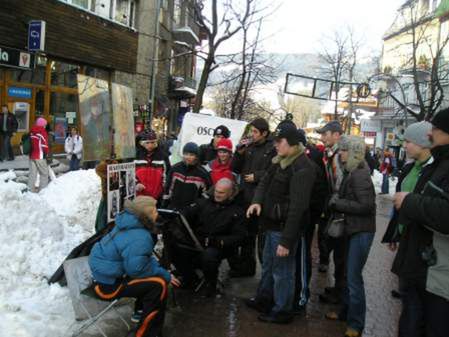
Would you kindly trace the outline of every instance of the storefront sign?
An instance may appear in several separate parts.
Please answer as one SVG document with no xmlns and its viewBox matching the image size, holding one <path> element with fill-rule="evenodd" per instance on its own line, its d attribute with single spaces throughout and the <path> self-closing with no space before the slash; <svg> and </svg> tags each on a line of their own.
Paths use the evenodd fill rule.
<svg viewBox="0 0 449 337">
<path fill-rule="evenodd" d="M 0 46 L 0 65 L 17 68 L 26 69 L 28 70 L 34 68 L 35 62 L 35 56 L 27 52 L 16 49 Z"/>
<path fill-rule="evenodd" d="M 380 120 L 362 119 L 361 122 L 361 132 L 380 132 L 381 130 L 381 122 Z"/>
<path fill-rule="evenodd" d="M 31 88 L 13 87 L 9 87 L 8 90 L 8 96 L 10 97 L 14 97 L 27 99 L 31 99 L 32 97 L 32 92 Z"/>
<path fill-rule="evenodd" d="M 38 20 L 34 20 L 29 22 L 28 29 L 28 50 L 31 51 L 44 51 L 45 45 L 45 37 L 46 25 L 45 21 Z"/>
</svg>

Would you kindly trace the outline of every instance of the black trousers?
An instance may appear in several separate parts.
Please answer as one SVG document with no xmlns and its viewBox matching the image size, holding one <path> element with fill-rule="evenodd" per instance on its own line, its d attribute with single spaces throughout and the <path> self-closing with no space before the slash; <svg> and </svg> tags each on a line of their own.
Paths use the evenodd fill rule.
<svg viewBox="0 0 449 337">
<path fill-rule="evenodd" d="M 234 255 L 234 250 L 229 250 L 212 247 L 207 247 L 201 252 L 191 250 L 177 246 L 172 247 L 172 260 L 177 270 L 183 278 L 183 283 L 189 283 L 196 278 L 195 273 L 195 269 L 200 268 L 204 275 L 205 279 L 210 285 L 215 286 L 217 282 L 219 268 L 222 260 Z"/>
<path fill-rule="evenodd" d="M 424 308 L 425 290 L 412 282 L 401 279 L 400 282 L 401 299 L 402 303 L 402 310 L 399 321 L 399 330 L 398 337 L 425 337 Z"/>
<path fill-rule="evenodd" d="M 258 220 L 256 217 L 252 217 L 246 220 L 248 231 L 248 235 L 245 239 L 240 248 L 235 250 L 235 254 L 228 259 L 231 270 L 244 275 L 254 275 L 256 271 L 256 240 L 258 232 Z"/>
<path fill-rule="evenodd" d="M 327 219 L 321 216 L 321 214 L 317 214 L 312 216 L 312 221 L 313 227 L 318 226 L 317 234 L 319 254 L 319 264 L 329 265 L 329 257 L 330 253 L 328 245 L 328 239 L 325 230 L 327 226 Z"/>
<path fill-rule="evenodd" d="M 425 337 L 447 337 L 449 334 L 449 301 L 444 298 L 429 292 L 425 290 L 424 297 L 424 318 L 426 329 L 425 327 L 426 332 Z"/>
<path fill-rule="evenodd" d="M 329 250 L 329 253 L 333 251 L 333 258 L 335 270 L 334 269 L 335 288 L 342 291 L 346 288 L 346 268 L 347 252 L 348 238 L 345 236 L 338 238 L 334 238 L 328 237 L 327 242 Z"/>
<path fill-rule="evenodd" d="M 165 315 L 166 302 L 168 293 L 167 288 L 167 284 L 165 280 L 159 277 L 151 277 L 139 279 L 127 279 L 112 285 L 107 285 L 99 283 L 95 286 L 95 291 L 98 297 L 104 300 L 113 300 L 124 297 L 136 298 L 135 306 L 135 310 L 142 310 L 143 314 L 136 333 L 136 337 L 153 337 L 160 336 L 163 326 Z"/>
</svg>

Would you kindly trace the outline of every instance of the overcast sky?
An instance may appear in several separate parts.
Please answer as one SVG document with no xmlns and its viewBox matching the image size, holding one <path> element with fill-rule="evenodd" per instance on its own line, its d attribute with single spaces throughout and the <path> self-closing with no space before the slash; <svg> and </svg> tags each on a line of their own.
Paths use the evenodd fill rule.
<svg viewBox="0 0 449 337">
<path fill-rule="evenodd" d="M 324 35 L 332 35 L 332 32 L 340 27 L 347 25 L 354 27 L 359 36 L 363 36 L 369 49 L 374 50 L 380 50 L 382 43 L 382 36 L 393 22 L 398 8 L 406 0 L 276 0 L 271 2 L 281 4 L 279 9 L 264 25 L 264 36 L 274 35 L 265 41 L 264 49 L 269 52 L 296 53 L 317 52 L 320 48 L 320 41 Z"/>
</svg>

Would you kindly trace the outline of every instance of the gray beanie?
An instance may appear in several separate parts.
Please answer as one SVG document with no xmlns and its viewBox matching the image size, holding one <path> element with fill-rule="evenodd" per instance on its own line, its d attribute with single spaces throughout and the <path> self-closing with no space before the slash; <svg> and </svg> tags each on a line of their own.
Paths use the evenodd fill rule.
<svg viewBox="0 0 449 337">
<path fill-rule="evenodd" d="M 409 125 L 406 129 L 404 135 L 404 139 L 410 142 L 420 146 L 424 148 L 431 148 L 432 144 L 430 140 L 428 135 L 432 128 L 432 124 L 426 121 L 422 121 Z"/>
</svg>

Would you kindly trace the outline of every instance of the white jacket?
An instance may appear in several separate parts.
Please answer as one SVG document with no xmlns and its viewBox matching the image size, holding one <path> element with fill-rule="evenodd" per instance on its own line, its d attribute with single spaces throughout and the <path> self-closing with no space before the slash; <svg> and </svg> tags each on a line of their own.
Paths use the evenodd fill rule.
<svg viewBox="0 0 449 337">
<path fill-rule="evenodd" d="M 83 144 L 82 137 L 78 135 L 73 138 L 71 135 L 66 138 L 65 143 L 65 151 L 67 154 L 67 159 L 70 160 L 72 156 L 72 153 L 76 155 L 78 159 L 81 159 L 82 155 L 83 148 Z"/>
</svg>

